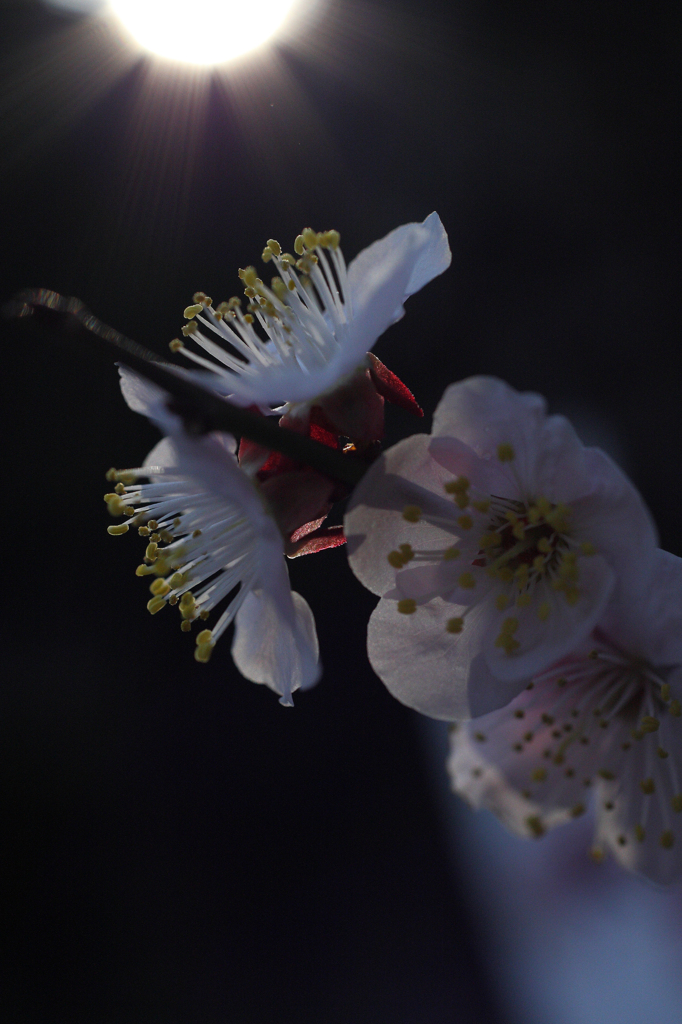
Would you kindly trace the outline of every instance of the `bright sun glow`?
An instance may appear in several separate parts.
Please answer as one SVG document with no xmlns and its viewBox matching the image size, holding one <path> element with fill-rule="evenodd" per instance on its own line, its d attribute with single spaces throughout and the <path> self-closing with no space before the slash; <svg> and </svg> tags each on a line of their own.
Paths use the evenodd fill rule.
<svg viewBox="0 0 682 1024">
<path fill-rule="evenodd" d="M 204 66 L 220 64 L 258 47 L 282 28 L 295 7 L 299 6 L 298 0 L 257 0 L 252 4 L 245 0 L 110 0 L 110 9 L 139 44 L 145 49 L 168 59 Z"/>
</svg>

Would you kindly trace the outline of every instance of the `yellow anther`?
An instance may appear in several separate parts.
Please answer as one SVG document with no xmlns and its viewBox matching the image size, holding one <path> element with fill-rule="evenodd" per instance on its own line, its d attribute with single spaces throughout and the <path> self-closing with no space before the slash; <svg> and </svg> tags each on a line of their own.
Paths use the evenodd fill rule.
<svg viewBox="0 0 682 1024">
<path fill-rule="evenodd" d="M 195 303 L 197 304 L 190 305 L 184 309 L 183 314 L 184 317 L 189 320 L 193 319 L 197 314 L 203 311 L 203 305 L 200 303 Z"/>
<path fill-rule="evenodd" d="M 307 249 L 313 249 L 317 247 L 318 241 L 318 234 L 310 228 L 305 228 L 302 233 L 303 243 Z"/>
<path fill-rule="evenodd" d="M 559 504 L 554 510 L 545 514 L 545 521 L 559 533 L 565 533 L 568 529 L 569 524 L 568 522 L 571 515 L 571 509 L 563 504 Z"/>
<path fill-rule="evenodd" d="M 202 609 L 199 614 L 199 617 L 204 621 L 208 619 L 210 613 L 208 609 Z"/>
<path fill-rule="evenodd" d="M 158 523 L 155 519 L 152 519 L 148 520 L 147 525 L 148 526 L 150 530 L 155 531 L 158 529 Z"/>
<path fill-rule="evenodd" d="M 543 496 L 539 496 L 536 501 L 536 505 L 538 509 L 542 516 L 546 517 L 552 510 L 552 505 L 547 498 Z"/>
<path fill-rule="evenodd" d="M 279 257 L 282 251 L 280 243 L 274 239 L 268 239 L 266 244 L 268 250 L 270 250 L 271 254 Z"/>
<path fill-rule="evenodd" d="M 287 288 L 282 278 L 278 276 L 271 279 L 271 289 L 277 296 L 280 301 L 283 302 L 286 295 Z"/>
<path fill-rule="evenodd" d="M 420 507 L 415 505 L 406 505 L 403 510 L 402 515 L 406 521 L 414 523 L 419 522 L 422 514 Z"/>
<path fill-rule="evenodd" d="M 580 545 L 580 549 L 582 554 L 588 556 L 594 555 L 596 553 L 596 549 L 594 545 L 590 542 L 582 542 Z"/>
<path fill-rule="evenodd" d="M 518 607 L 528 607 L 531 603 L 532 598 L 530 593 L 525 592 L 518 595 L 515 602 Z"/>
<path fill-rule="evenodd" d="M 459 549 L 454 545 L 452 545 L 444 550 L 442 556 L 443 560 L 447 561 L 455 559 L 459 557 L 461 553 Z"/>
<path fill-rule="evenodd" d="M 673 700 L 670 704 L 669 708 L 670 714 L 676 717 L 680 717 L 682 714 L 682 706 L 679 700 Z"/>
<path fill-rule="evenodd" d="M 661 686 L 660 693 L 661 699 L 666 702 L 670 701 L 671 693 L 671 689 L 669 683 L 663 683 Z"/>
<path fill-rule="evenodd" d="M 249 324 L 253 324 L 254 320 L 254 318 L 250 313 L 246 313 L 244 317 L 244 321 Z"/>
<path fill-rule="evenodd" d="M 544 767 L 538 767 L 533 770 L 531 774 L 531 780 L 534 782 L 540 782 L 545 781 L 547 777 L 547 773 Z"/>
<path fill-rule="evenodd" d="M 510 462 L 514 460 L 515 456 L 515 452 L 513 446 L 508 443 L 503 443 L 497 446 L 497 456 L 500 462 Z"/>
<path fill-rule="evenodd" d="M 536 505 L 531 505 L 528 509 L 527 514 L 529 521 L 532 525 L 536 525 L 542 517 L 542 514 L 539 509 Z"/>
<path fill-rule="evenodd" d="M 656 718 L 652 716 L 644 716 L 641 721 L 640 726 L 641 731 L 645 733 L 649 733 L 657 731 L 660 725 L 660 721 Z"/>
<path fill-rule="evenodd" d="M 209 629 L 204 629 L 197 635 L 196 640 L 197 645 L 208 644 L 212 642 L 212 631 Z"/>
<path fill-rule="evenodd" d="M 514 578 L 514 571 L 508 566 L 503 566 L 496 570 L 492 569 L 492 575 L 493 577 L 497 576 L 502 582 L 511 582 Z"/>
<path fill-rule="evenodd" d="M 198 328 L 196 321 L 190 321 L 181 328 L 181 333 L 186 337 L 187 337 L 197 332 Z"/>
<path fill-rule="evenodd" d="M 194 657 L 197 662 L 202 663 L 207 663 L 210 659 L 213 650 L 214 644 L 209 642 L 197 646 L 194 651 Z"/>
<path fill-rule="evenodd" d="M 648 778 L 640 782 L 640 788 L 643 793 L 647 795 L 653 794 L 655 791 L 655 784 L 653 778 Z"/>
<path fill-rule="evenodd" d="M 183 344 L 180 339 L 175 338 L 169 343 L 169 347 L 171 352 L 176 353 L 180 351 L 184 348 Z"/>
<path fill-rule="evenodd" d="M 678 794 L 673 796 L 671 801 L 672 809 L 677 813 L 682 813 L 682 794 Z"/>
<path fill-rule="evenodd" d="M 158 534 L 154 534 L 154 537 L 162 541 L 167 544 L 170 544 L 174 539 L 173 534 L 168 530 L 164 528 L 160 530 Z"/>
<path fill-rule="evenodd" d="M 179 599 L 177 594 L 171 594 L 169 598 L 168 599 L 168 603 L 173 606 L 177 604 Z"/>
<path fill-rule="evenodd" d="M 111 535 L 115 536 L 122 535 L 128 532 L 130 526 L 126 523 L 116 525 L 112 525 L 107 527 L 107 532 Z"/>
<path fill-rule="evenodd" d="M 473 575 L 469 572 L 465 572 L 459 577 L 458 582 L 459 586 L 464 589 L 473 589 L 475 586 L 475 580 Z"/>
<path fill-rule="evenodd" d="M 414 599 L 406 598 L 407 599 L 402 599 L 397 602 L 397 609 L 400 614 L 413 614 L 417 608 L 416 602 Z"/>
<path fill-rule="evenodd" d="M 336 229 L 331 229 L 325 232 L 326 239 L 326 243 L 329 248 L 334 250 L 338 248 L 340 243 L 340 234 Z"/>
<path fill-rule="evenodd" d="M 182 595 L 181 600 L 181 605 L 190 605 L 194 604 L 195 600 L 194 596 L 191 591 L 187 591 Z"/>
<path fill-rule="evenodd" d="M 516 525 L 519 521 L 517 514 L 513 511 L 509 509 L 504 512 L 504 518 L 508 520 L 509 523 Z"/>
<path fill-rule="evenodd" d="M 151 541 L 147 546 L 145 553 L 145 557 L 152 561 L 156 560 L 158 556 L 158 544 Z"/>
<path fill-rule="evenodd" d="M 109 493 L 104 495 L 104 499 L 107 505 L 109 513 L 113 516 L 119 516 L 123 514 L 124 503 L 119 495 L 114 493 Z"/>
<path fill-rule="evenodd" d="M 401 569 L 404 567 L 405 563 L 402 553 L 396 550 L 392 550 L 387 556 L 387 560 L 392 567 L 396 569 Z"/>
<path fill-rule="evenodd" d="M 636 824 L 634 827 L 634 834 L 637 841 L 642 842 L 645 840 L 646 836 L 645 830 L 641 824 Z"/>
<path fill-rule="evenodd" d="M 533 560 L 532 564 L 533 568 L 537 573 L 542 574 L 545 568 L 545 558 L 541 555 L 537 555 Z"/>
<path fill-rule="evenodd" d="M 581 803 L 577 803 L 571 808 L 570 813 L 573 818 L 581 816 L 585 811 L 585 806 Z"/>
<path fill-rule="evenodd" d="M 458 494 L 466 492 L 470 486 L 470 482 L 466 476 L 460 476 L 455 479 L 446 483 L 444 486 L 445 493 L 454 494 Z"/>
<path fill-rule="evenodd" d="M 512 535 L 518 540 L 524 540 L 525 536 L 525 528 L 522 522 L 517 522 L 512 528 Z"/>
<path fill-rule="evenodd" d="M 672 848 L 674 844 L 674 837 L 672 831 L 666 830 L 661 834 L 659 842 L 662 848 L 668 849 Z"/>
<path fill-rule="evenodd" d="M 408 562 L 414 559 L 415 555 L 414 551 L 412 547 L 409 543 L 403 543 L 399 545 L 399 549 L 405 562 Z"/>
<path fill-rule="evenodd" d="M 498 611 L 504 611 L 507 607 L 509 603 L 509 598 L 506 594 L 501 592 L 497 596 L 495 600 L 495 604 Z"/>
<path fill-rule="evenodd" d="M 170 592 L 171 588 L 165 580 L 160 578 L 158 578 L 150 584 L 150 592 L 156 596 L 164 596 Z"/>
<path fill-rule="evenodd" d="M 544 554 L 548 554 L 551 550 L 551 546 L 548 539 L 545 537 L 541 537 L 538 541 L 536 546 L 538 550 Z"/>
<path fill-rule="evenodd" d="M 465 509 L 469 505 L 469 501 L 468 494 L 464 493 L 455 495 L 455 503 L 460 510 Z"/>
<path fill-rule="evenodd" d="M 257 293 L 255 288 L 249 286 L 245 288 L 245 294 L 248 298 L 252 299 L 256 297 Z M 250 306 L 249 308 L 252 309 L 257 308 L 257 307 Z"/>
<path fill-rule="evenodd" d="M 147 610 L 153 615 L 159 612 L 166 604 L 165 598 L 161 596 L 154 596 L 147 604 Z"/>
<path fill-rule="evenodd" d="M 501 542 L 502 539 L 500 534 L 494 531 L 485 533 L 481 537 L 479 543 L 480 548 L 484 550 L 498 546 Z"/>
<path fill-rule="evenodd" d="M 298 256 L 302 256 L 304 249 L 304 242 L 303 235 L 299 234 L 296 238 L 294 244 L 294 251 Z"/>
<path fill-rule="evenodd" d="M 459 617 L 454 617 L 446 620 L 446 632 L 453 634 L 458 634 L 462 632 L 464 624 L 463 618 Z"/>
<path fill-rule="evenodd" d="M 540 838 L 544 835 L 546 830 L 540 817 L 536 815 L 526 817 L 525 823 L 533 838 Z"/>
<path fill-rule="evenodd" d="M 482 499 L 478 500 L 475 500 L 471 502 L 472 507 L 477 511 L 483 513 L 487 512 L 490 506 L 490 501 L 486 499 Z"/>
<path fill-rule="evenodd" d="M 267 263 L 273 258 L 273 254 L 271 250 L 267 247 L 261 252 L 261 257 L 262 261 Z"/>
<path fill-rule="evenodd" d="M 155 570 L 151 565 L 141 564 L 136 567 L 135 574 L 138 576 L 143 576 L 147 575 L 154 574 Z"/>
<path fill-rule="evenodd" d="M 182 619 L 180 626 L 181 630 L 185 632 L 190 632 L 192 627 L 191 626 L 191 622 L 186 619 Z"/>
<path fill-rule="evenodd" d="M 238 275 L 245 286 L 253 288 L 257 280 L 257 274 L 255 269 L 252 265 L 239 270 Z"/>
<path fill-rule="evenodd" d="M 473 526 L 473 519 L 468 515 L 463 515 L 457 518 L 458 525 L 464 530 L 470 530 Z"/>
<path fill-rule="evenodd" d="M 114 489 L 116 494 L 120 496 L 124 494 L 125 494 L 126 490 L 124 485 L 121 482 L 117 483 L 115 489 Z"/>
</svg>

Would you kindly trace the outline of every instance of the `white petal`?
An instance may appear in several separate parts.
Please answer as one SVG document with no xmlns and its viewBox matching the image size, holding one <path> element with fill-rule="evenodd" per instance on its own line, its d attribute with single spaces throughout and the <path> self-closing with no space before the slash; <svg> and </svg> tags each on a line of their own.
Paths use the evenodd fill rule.
<svg viewBox="0 0 682 1024">
<path fill-rule="evenodd" d="M 508 703 L 525 683 L 504 683 L 492 675 L 481 653 L 482 637 L 491 626 L 486 606 L 477 606 L 468 613 L 464 631 L 457 636 L 446 631 L 446 619 L 460 616 L 464 609 L 438 599 L 419 607 L 413 614 L 405 615 L 398 612 L 396 600 L 382 599 L 372 615 L 368 629 L 368 655 L 373 668 L 392 694 L 401 702 L 428 716 L 449 721 L 477 716 Z"/>
<path fill-rule="evenodd" d="M 651 575 L 639 585 L 627 586 L 623 583 L 619 586 L 610 605 L 600 623 L 600 628 L 620 648 L 632 654 L 646 658 L 653 665 L 667 668 L 682 663 L 682 559 L 670 553 L 659 549 L 655 552 Z"/>
<path fill-rule="evenodd" d="M 376 269 L 382 266 L 392 267 L 394 275 L 399 267 L 405 266 L 407 270 L 402 291 L 390 312 L 395 320 L 402 315 L 401 305 L 406 299 L 448 268 L 451 258 L 447 235 L 438 215 L 434 212 L 427 217 L 422 224 L 412 222 L 401 226 L 363 250 L 348 266 L 348 282 L 354 311 L 372 301 Z"/>
<path fill-rule="evenodd" d="M 364 585 L 374 593 L 382 595 L 394 586 L 395 571 L 387 561 L 387 555 L 401 543 L 409 543 L 416 548 L 447 547 L 452 538 L 445 529 L 439 529 L 423 520 L 417 523 L 407 523 L 401 514 L 406 505 L 415 504 L 425 511 L 446 517 L 452 521 L 452 535 L 458 530 L 454 519 L 452 502 L 445 497 L 443 483 L 451 477 L 430 456 L 428 451 L 429 437 L 425 435 L 414 435 L 386 451 L 372 466 L 354 491 L 344 524 L 349 560 L 352 570 Z"/>
<path fill-rule="evenodd" d="M 254 682 L 264 684 L 281 695 L 281 704 L 292 705 L 292 693 L 296 690 L 309 688 L 317 682 L 322 671 L 318 658 L 318 645 L 313 615 L 306 601 L 298 594 L 290 590 L 284 562 L 280 569 L 275 567 L 269 579 L 247 596 L 235 619 L 235 633 L 232 648 L 234 662 L 242 675 Z"/>
</svg>

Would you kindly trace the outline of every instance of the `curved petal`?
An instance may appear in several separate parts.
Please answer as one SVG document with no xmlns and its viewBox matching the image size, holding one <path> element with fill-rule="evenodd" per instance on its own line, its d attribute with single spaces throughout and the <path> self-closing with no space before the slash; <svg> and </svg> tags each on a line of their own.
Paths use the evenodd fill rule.
<svg viewBox="0 0 682 1024">
<path fill-rule="evenodd" d="M 616 572 L 625 591 L 636 591 L 647 585 L 654 560 L 658 541 L 656 528 L 652 518 L 638 491 L 616 464 L 601 449 L 585 449 L 585 457 L 592 483 L 590 493 L 572 502 L 570 523 L 572 531 L 593 544 L 597 551 L 604 556 Z"/>
<path fill-rule="evenodd" d="M 420 607 L 411 615 L 400 614 L 395 600 L 382 599 L 370 619 L 368 630 L 368 655 L 375 672 L 396 699 L 422 713 L 434 718 L 449 721 L 477 716 L 508 703 L 525 683 L 510 683 L 501 681 L 492 675 L 481 653 L 482 638 L 490 627 L 488 609 L 483 604 L 468 611 L 465 630 L 457 636 L 446 631 L 447 619 L 462 616 L 464 608 L 436 599 Z"/>
<path fill-rule="evenodd" d="M 400 226 L 359 253 L 348 267 L 348 283 L 353 310 L 363 307 L 372 299 L 374 276 L 377 267 L 384 265 L 395 267 L 405 264 L 407 271 L 402 291 L 393 308 L 394 319 L 398 319 L 402 313 L 400 307 L 405 299 L 417 291 L 448 268 L 452 258 L 445 230 L 437 214 L 433 212 L 421 224 L 413 222 Z"/>
<path fill-rule="evenodd" d="M 344 523 L 350 565 L 357 578 L 374 593 L 382 595 L 394 586 L 395 571 L 387 560 L 387 555 L 401 543 L 409 543 L 416 548 L 429 548 L 435 545 L 447 546 L 448 530 L 440 530 L 423 519 L 416 523 L 407 523 L 401 514 L 406 505 L 415 504 L 425 511 L 452 519 L 452 534 L 457 530 L 452 513 L 452 503 L 446 499 L 442 484 L 450 477 L 430 456 L 428 451 L 429 437 L 418 433 L 387 450 L 371 467 L 355 490 Z"/>
<path fill-rule="evenodd" d="M 254 589 L 245 599 L 235 619 L 235 632 L 232 648 L 233 659 L 241 674 L 253 682 L 266 685 L 281 696 L 280 703 L 289 707 L 293 704 L 292 693 L 298 689 L 308 689 L 320 679 L 321 669 L 318 658 L 318 645 L 313 615 L 306 601 L 297 593 L 290 591 L 286 569 L 283 563 L 281 569 L 272 574 L 267 584 Z"/>
</svg>

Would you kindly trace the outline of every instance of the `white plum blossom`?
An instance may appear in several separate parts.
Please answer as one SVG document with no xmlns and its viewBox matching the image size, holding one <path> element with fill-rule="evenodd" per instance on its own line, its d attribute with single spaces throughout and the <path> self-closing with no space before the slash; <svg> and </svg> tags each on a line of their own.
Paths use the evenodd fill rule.
<svg viewBox="0 0 682 1024">
<path fill-rule="evenodd" d="M 422 223 L 407 223 L 365 249 L 346 267 L 336 231 L 317 232 L 307 228 L 295 239 L 295 255 L 286 253 L 274 238 L 268 242 L 262 257 L 278 272 L 268 287 L 251 266 L 239 272 L 248 302 L 244 311 L 237 296 L 213 309 L 212 299 L 200 291 L 184 313 L 189 320 L 182 333 L 202 348 L 210 360 L 176 339 L 170 346 L 215 375 L 212 385 L 238 402 L 269 408 L 284 405 L 290 421 L 304 421 L 313 403 L 325 406 L 332 423 L 349 436 L 381 436 L 383 396 L 420 411 L 407 389 L 369 353 L 379 336 L 404 314 L 403 302 L 449 266 L 451 258 L 445 229 L 435 212 Z"/>
<path fill-rule="evenodd" d="M 508 828 L 521 836 L 539 837 L 551 828 L 582 815 L 592 799 L 596 810 L 596 832 L 592 854 L 599 860 L 609 848 L 623 866 L 662 884 L 680 875 L 682 860 L 682 559 L 659 550 L 649 587 L 630 594 L 621 588 L 589 642 L 535 678 L 507 707 L 453 727 L 448 767 L 454 789 L 475 806 L 490 808 Z"/>
<path fill-rule="evenodd" d="M 188 437 L 180 419 L 165 408 L 165 394 L 124 368 L 121 372 L 123 394 L 131 408 L 148 416 L 166 435 L 148 455 L 142 468 L 109 472 L 108 479 L 117 482 L 115 491 L 105 496 L 110 513 L 129 517 L 127 522 L 108 528 L 113 535 L 126 533 L 132 524 L 148 540 L 144 561 L 136 570 L 138 576 L 151 577 L 149 611 L 154 615 L 169 605 L 178 607 L 182 630 L 189 631 L 197 623 L 195 659 L 206 662 L 219 638 L 232 621 L 236 624 L 231 654 L 239 671 L 249 680 L 265 684 L 280 695 L 280 703 L 291 705 L 293 691 L 313 686 L 321 674 L 313 614 L 302 596 L 291 591 L 284 556 L 284 538 L 263 489 L 237 466 L 234 438 L 219 432 L 197 437 Z M 225 607 L 213 624 L 210 615 L 220 604 Z"/>
<path fill-rule="evenodd" d="M 564 656 L 588 636 L 603 613 L 618 575 L 626 582 L 639 580 L 648 572 L 656 547 L 656 531 L 637 490 L 601 450 L 584 447 L 566 418 L 546 415 L 545 401 L 538 395 L 518 392 L 495 378 L 475 377 L 448 387 L 436 411 L 432 435 L 412 435 L 378 458 L 355 491 L 345 525 L 351 567 L 362 583 L 381 597 L 368 626 L 368 654 L 374 669 L 395 697 L 429 716 L 447 720 L 475 717 L 505 705 L 519 693 L 528 678 Z"/>
</svg>

